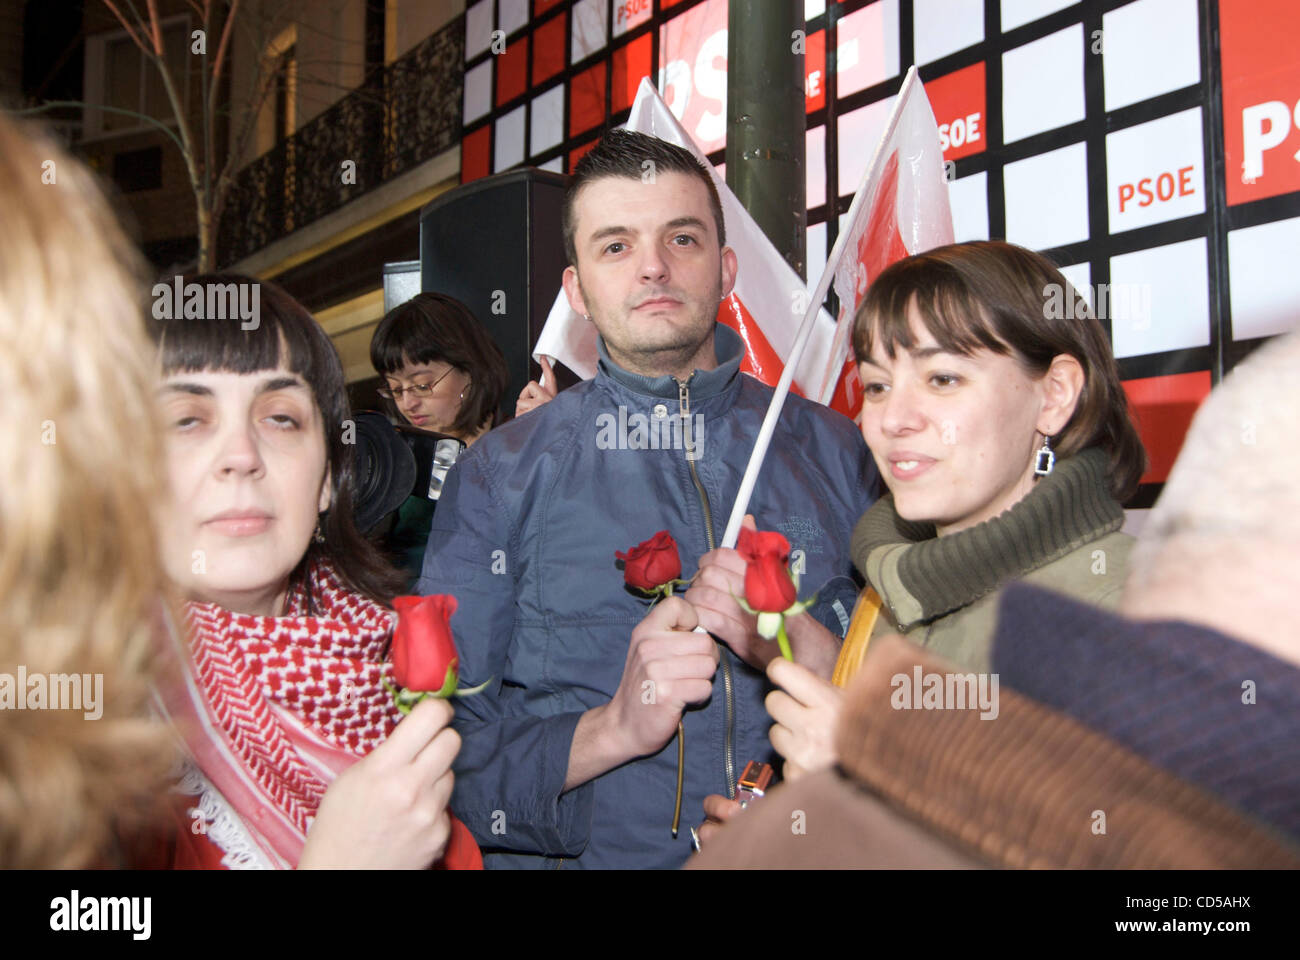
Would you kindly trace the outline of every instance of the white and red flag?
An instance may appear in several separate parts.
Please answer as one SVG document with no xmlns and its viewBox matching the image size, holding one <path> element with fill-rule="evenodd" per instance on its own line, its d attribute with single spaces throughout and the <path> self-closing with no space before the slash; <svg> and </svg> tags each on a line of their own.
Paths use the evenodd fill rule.
<svg viewBox="0 0 1300 960">
<path fill-rule="evenodd" d="M 808 288 L 763 233 L 647 79 L 643 78 L 625 128 L 660 138 L 690 150 L 712 175 L 722 204 L 728 245 L 736 252 L 739 267 L 734 290 L 720 305 L 718 320 L 735 329 L 746 343 L 746 356 L 740 368 L 770 386 L 775 386 L 793 349 L 795 336 L 809 304 Z M 534 358 L 544 354 L 559 360 L 584 379 L 595 376 L 597 361 L 595 325 L 573 312 L 562 290 L 557 296 L 533 352 Z M 794 377 L 794 392 L 813 397 L 830 360 L 835 322 L 825 310 L 820 310 Z"/>
<path fill-rule="evenodd" d="M 856 417 L 863 401 L 849 342 L 853 319 L 871 281 L 895 260 L 955 241 L 946 178 L 936 120 L 915 67 L 908 71 L 875 154 L 865 173 L 826 268 L 833 271 L 833 284 L 839 303 L 834 344 L 815 393 L 815 398 L 850 417 Z"/>
</svg>

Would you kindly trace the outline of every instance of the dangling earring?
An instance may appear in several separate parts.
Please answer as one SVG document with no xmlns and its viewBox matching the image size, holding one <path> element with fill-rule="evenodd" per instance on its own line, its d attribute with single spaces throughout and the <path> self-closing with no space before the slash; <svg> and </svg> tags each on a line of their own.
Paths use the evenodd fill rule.
<svg viewBox="0 0 1300 960">
<path fill-rule="evenodd" d="M 322 525 L 320 518 L 318 516 L 318 519 L 313 536 L 313 539 L 316 544 L 325 544 L 325 536 L 323 532 Z"/>
<path fill-rule="evenodd" d="M 1043 446 L 1036 453 L 1034 469 L 1034 475 L 1044 477 L 1050 474 L 1054 468 L 1055 456 L 1050 447 L 1049 438 L 1044 434 Z"/>
</svg>

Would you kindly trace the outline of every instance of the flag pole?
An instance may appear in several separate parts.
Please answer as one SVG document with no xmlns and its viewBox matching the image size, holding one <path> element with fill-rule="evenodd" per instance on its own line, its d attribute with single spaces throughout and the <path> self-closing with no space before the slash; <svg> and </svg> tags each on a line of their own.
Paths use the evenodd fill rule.
<svg viewBox="0 0 1300 960">
<path fill-rule="evenodd" d="M 748 506 L 794 375 L 812 331 L 815 318 L 825 300 L 851 229 L 839 233 L 798 331 L 790 355 L 786 360 L 751 454 L 721 543 L 721 547 L 734 548 Z M 871 162 L 864 173 L 862 181 L 848 211 L 847 222 L 853 224 L 866 196 L 864 188 L 871 171 L 878 163 L 880 152 L 889 132 L 897 122 L 897 116 L 909 83 L 914 81 L 916 70 L 914 65 L 909 70 L 902 85 L 888 124 Z"/>
<path fill-rule="evenodd" d="M 916 66 L 911 66 L 905 76 L 883 132 L 875 148 L 871 160 L 864 170 L 854 201 L 847 218 L 850 229 L 839 234 L 835 250 L 840 251 L 839 239 L 852 232 L 858 201 L 863 195 L 865 187 L 879 170 L 885 146 L 897 128 L 910 84 L 920 81 Z M 847 331 L 852 320 L 845 312 L 837 321 L 827 368 L 824 372 L 816 400 L 825 405 L 829 405 L 843 364 L 842 355 L 847 338 Z M 833 272 L 839 268 L 839 255 L 833 253 L 827 262 L 827 270 Z"/>
<path fill-rule="evenodd" d="M 834 272 L 829 268 L 824 270 L 798 330 L 793 348 L 785 362 L 782 374 L 775 389 L 746 468 L 722 541 L 722 546 L 728 548 L 734 547 L 757 480 L 797 367 L 801 359 L 812 330 L 814 321 L 828 293 Z M 848 234 L 842 233 L 838 236 L 827 265 L 837 262 Z M 850 210 L 850 218 L 862 199 L 860 194 L 854 200 Z"/>
</svg>

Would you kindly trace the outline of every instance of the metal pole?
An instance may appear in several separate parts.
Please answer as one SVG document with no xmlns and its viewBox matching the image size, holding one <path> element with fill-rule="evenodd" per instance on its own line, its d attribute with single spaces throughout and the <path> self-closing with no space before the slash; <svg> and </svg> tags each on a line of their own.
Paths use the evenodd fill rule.
<svg viewBox="0 0 1300 960">
<path fill-rule="evenodd" d="M 726 177 L 728 185 L 792 268 L 806 279 L 806 170 L 805 145 L 806 120 L 804 89 L 806 25 L 803 0 L 729 0 Z"/>
</svg>

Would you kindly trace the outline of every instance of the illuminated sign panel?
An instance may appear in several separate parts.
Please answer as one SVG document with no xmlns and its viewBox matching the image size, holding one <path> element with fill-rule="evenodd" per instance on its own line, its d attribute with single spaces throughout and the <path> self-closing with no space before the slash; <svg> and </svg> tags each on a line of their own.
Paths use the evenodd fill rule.
<svg viewBox="0 0 1300 960">
<path fill-rule="evenodd" d="M 1291 0 L 943 0 L 807 0 L 803 54 L 807 124 L 808 263 L 815 280 L 875 147 L 907 67 L 918 63 L 940 129 L 957 240 L 1005 238 L 1043 252 L 1061 265 L 1107 328 L 1154 464 L 1144 481 L 1161 484 L 1192 414 L 1214 381 L 1258 339 L 1293 329 L 1300 295 L 1300 104 L 1300 2 Z M 727 0 L 472 0 L 467 4 L 461 176 L 465 182 L 522 163 L 569 171 L 606 128 L 623 122 L 641 78 L 651 76 L 670 107 L 715 163 L 721 164 L 726 141 Z M 1205 62 L 1217 43 L 1219 63 Z"/>
</svg>

